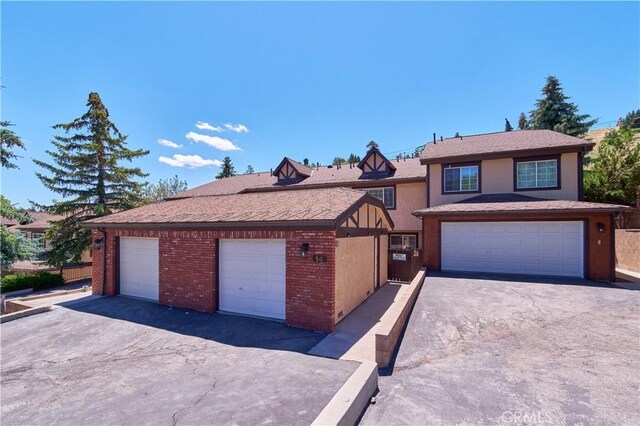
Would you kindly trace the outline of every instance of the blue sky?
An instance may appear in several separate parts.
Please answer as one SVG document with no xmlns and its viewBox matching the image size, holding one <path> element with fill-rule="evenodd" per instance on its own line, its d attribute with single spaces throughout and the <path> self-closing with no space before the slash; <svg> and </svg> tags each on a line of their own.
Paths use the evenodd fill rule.
<svg viewBox="0 0 640 426">
<path fill-rule="evenodd" d="M 150 149 L 151 154 L 137 162 L 153 182 L 176 174 L 192 187 L 210 181 L 220 169 L 211 163 L 229 154 L 240 173 L 251 163 L 256 171 L 273 169 L 284 156 L 328 164 L 336 155 L 363 154 L 368 140 L 375 139 L 384 153 L 409 152 L 432 138 L 432 132 L 445 136 L 502 131 L 505 116 L 515 125 L 520 111 L 530 111 L 547 74 L 557 75 L 579 109 L 607 123 L 640 106 L 640 7 L 638 3 L 317 3 L 12 3 L 2 2 L 1 35 L 2 119 L 12 121 L 27 147 L 18 170 L 2 171 L 2 194 L 26 207 L 29 199 L 46 203 L 56 196 L 45 190 L 35 176 L 31 158 L 46 159 L 55 123 L 68 122 L 84 113 L 88 92 L 97 91 L 110 111 L 111 118 L 128 137 L 130 147 Z M 224 124 L 243 125 L 249 131 L 225 129 Z M 199 120 L 223 131 L 196 128 Z M 186 162 L 210 164 L 202 167 L 175 167 Z M 161 138 L 182 146 L 175 149 L 158 143 Z"/>
</svg>

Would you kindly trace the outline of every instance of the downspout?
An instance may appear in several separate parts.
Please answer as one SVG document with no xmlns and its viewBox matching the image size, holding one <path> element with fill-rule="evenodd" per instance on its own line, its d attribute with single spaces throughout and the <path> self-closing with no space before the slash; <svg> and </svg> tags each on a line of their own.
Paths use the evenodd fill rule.
<svg viewBox="0 0 640 426">
<path fill-rule="evenodd" d="M 102 246 L 103 257 L 102 261 L 103 265 L 103 271 L 101 287 L 101 296 L 105 296 L 105 289 L 107 269 L 107 255 L 106 257 L 107 249 L 107 236 L 106 229 L 102 227 L 97 227 L 98 231 L 102 233 L 103 237 L 103 248 Z"/>
</svg>

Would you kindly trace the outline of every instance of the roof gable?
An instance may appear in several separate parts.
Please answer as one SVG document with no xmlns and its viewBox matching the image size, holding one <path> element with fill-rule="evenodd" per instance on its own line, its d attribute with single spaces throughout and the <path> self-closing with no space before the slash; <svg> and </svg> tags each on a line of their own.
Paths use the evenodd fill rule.
<svg viewBox="0 0 640 426">
<path fill-rule="evenodd" d="M 272 174 L 277 177 L 278 183 L 289 183 L 298 182 L 310 176 L 312 172 L 311 168 L 291 159 L 285 156 Z"/>
<path fill-rule="evenodd" d="M 396 168 L 376 147 L 372 147 L 367 153 L 357 166 L 362 172 L 361 178 L 378 178 L 384 176 L 389 176 L 394 174 Z"/>
</svg>

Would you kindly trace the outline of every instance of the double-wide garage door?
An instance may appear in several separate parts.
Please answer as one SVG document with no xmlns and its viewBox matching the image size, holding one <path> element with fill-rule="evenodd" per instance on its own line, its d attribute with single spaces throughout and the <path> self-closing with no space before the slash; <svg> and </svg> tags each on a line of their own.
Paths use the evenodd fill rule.
<svg viewBox="0 0 640 426">
<path fill-rule="evenodd" d="M 219 310 L 224 311 L 285 320 L 285 263 L 285 240 L 251 240 L 230 239 L 219 241 Z"/>
<path fill-rule="evenodd" d="M 451 271 L 464 271 L 544 275 L 584 277 L 584 246 L 583 221 L 542 221 L 540 222 L 442 222 L 441 227 L 441 269 Z"/>
</svg>

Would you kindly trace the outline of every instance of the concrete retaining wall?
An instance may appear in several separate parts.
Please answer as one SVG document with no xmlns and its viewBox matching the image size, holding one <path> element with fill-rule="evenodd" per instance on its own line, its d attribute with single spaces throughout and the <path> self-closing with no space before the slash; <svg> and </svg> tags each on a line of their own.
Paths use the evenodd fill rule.
<svg viewBox="0 0 640 426">
<path fill-rule="evenodd" d="M 409 287 L 382 317 L 375 336 L 376 340 L 376 361 L 379 368 L 385 368 L 389 366 L 392 357 L 410 313 L 424 281 L 426 274 L 426 268 L 422 268 L 409 285 Z"/>
</svg>

